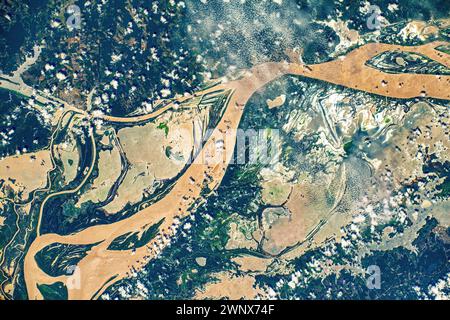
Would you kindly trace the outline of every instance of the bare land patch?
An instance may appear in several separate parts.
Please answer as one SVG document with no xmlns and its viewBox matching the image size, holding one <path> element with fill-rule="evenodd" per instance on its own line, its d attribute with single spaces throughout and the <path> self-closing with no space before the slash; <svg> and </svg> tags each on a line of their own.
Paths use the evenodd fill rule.
<svg viewBox="0 0 450 320">
<path fill-rule="evenodd" d="M 110 150 L 103 150 L 99 152 L 98 166 L 98 170 L 99 174 L 94 180 L 92 185 L 89 190 L 82 194 L 79 200 L 76 205 L 78 207 L 83 203 L 89 201 L 96 203 L 106 200 L 109 191 L 112 187 L 114 183 L 118 178 L 121 172 L 121 160 L 119 151 L 117 147 L 114 147 Z"/>
<path fill-rule="evenodd" d="M 5 197 L 7 198 L 11 196 L 16 197 L 20 194 L 19 199 L 24 200 L 28 199 L 30 192 L 39 188 L 45 187 L 47 182 L 47 173 L 52 167 L 49 150 L 37 151 L 39 152 L 25 154 L 18 156 L 13 156 L 0 160 L 0 178 L 3 182 L 0 188 L 0 197 Z"/>
<path fill-rule="evenodd" d="M 216 278 L 215 282 L 208 283 L 204 289 L 204 290 L 197 292 L 195 299 L 217 299 L 226 298 L 234 300 L 241 299 L 255 299 L 259 294 L 263 294 L 261 290 L 255 286 L 255 278 L 247 275 L 241 276 L 234 275 L 226 272 L 223 273 L 216 274 Z"/>
</svg>

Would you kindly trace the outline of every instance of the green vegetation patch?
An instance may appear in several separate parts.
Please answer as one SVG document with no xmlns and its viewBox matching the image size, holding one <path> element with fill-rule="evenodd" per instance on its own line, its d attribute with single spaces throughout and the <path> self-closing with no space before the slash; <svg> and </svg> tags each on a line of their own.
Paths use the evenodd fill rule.
<svg viewBox="0 0 450 320">
<path fill-rule="evenodd" d="M 346 154 L 352 153 L 351 152 L 354 148 L 354 144 L 352 140 L 351 140 L 347 142 L 346 142 L 343 147 L 344 150 Z"/>
<path fill-rule="evenodd" d="M 87 255 L 87 253 L 91 248 L 100 243 L 96 243 L 88 245 L 75 245 L 69 244 L 55 243 L 44 248 L 37 253 L 35 257 L 37 264 L 44 272 L 53 277 L 64 275 L 69 275 L 73 272 L 72 268 Z"/>
<path fill-rule="evenodd" d="M 387 73 L 402 73 L 425 74 L 433 74 L 450 75 L 450 69 L 444 65 L 420 54 L 409 52 L 387 51 L 374 57 L 365 63 L 367 65 Z"/>
<path fill-rule="evenodd" d="M 450 45 L 441 45 L 435 48 L 435 49 L 445 53 L 450 54 Z"/>
<path fill-rule="evenodd" d="M 67 288 L 62 282 L 54 282 L 56 283 L 50 285 L 42 284 L 38 284 L 37 286 L 39 290 L 43 296 L 45 300 L 66 300 L 68 299 L 68 295 Z"/>
<path fill-rule="evenodd" d="M 168 123 L 161 122 L 163 123 L 158 123 L 160 124 L 156 127 L 159 129 L 160 129 L 164 130 L 166 138 L 169 132 L 169 128 L 167 124 Z"/>
</svg>

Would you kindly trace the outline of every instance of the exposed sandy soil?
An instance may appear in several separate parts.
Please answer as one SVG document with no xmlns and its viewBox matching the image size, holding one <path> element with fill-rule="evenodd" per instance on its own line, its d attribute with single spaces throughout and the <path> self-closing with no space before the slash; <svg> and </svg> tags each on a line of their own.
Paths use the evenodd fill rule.
<svg viewBox="0 0 450 320">
<path fill-rule="evenodd" d="M 155 179 L 147 164 L 143 163 L 132 164 L 124 179 L 119 187 L 113 200 L 102 208 L 108 214 L 114 214 L 123 209 L 128 204 L 134 204 L 142 200 L 144 196 L 144 192 L 147 190 L 152 190 Z"/>
<path fill-rule="evenodd" d="M 149 123 L 143 126 L 137 126 L 123 129 L 118 132 L 118 137 L 126 155 L 131 164 L 141 163 L 145 163 L 156 179 L 161 180 L 174 177 L 186 164 L 193 149 L 194 140 L 193 136 L 194 124 L 194 115 L 179 113 L 173 115 L 173 119 L 168 119 L 158 118 L 155 122 Z M 167 148 L 170 148 L 170 152 L 175 154 L 179 152 L 181 161 L 176 161 L 167 157 Z M 167 136 L 164 129 L 158 128 L 161 123 L 165 123 L 168 129 Z"/>
<path fill-rule="evenodd" d="M 265 181 L 262 184 L 262 199 L 264 203 L 270 205 L 277 206 L 281 205 L 286 202 L 291 192 L 291 185 L 283 183 L 280 179 L 273 179 L 275 180 Z"/>
<path fill-rule="evenodd" d="M 325 22 L 321 22 L 334 30 L 339 37 L 340 40 L 336 51 L 339 51 L 357 44 L 360 40 L 360 36 L 357 30 L 350 29 L 348 26 L 348 21 L 336 20 L 332 20 Z"/>
<path fill-rule="evenodd" d="M 117 135 L 130 166 L 124 180 L 119 187 L 116 198 L 104 207 L 104 210 L 110 214 L 114 214 L 124 208 L 127 203 L 133 204 L 142 200 L 145 193 L 149 195 L 154 192 L 154 183 L 173 178 L 185 167 L 194 151 L 195 145 L 194 132 L 199 131 L 201 136 L 203 128 L 208 116 L 207 109 L 199 110 L 195 109 L 193 104 L 188 109 L 177 112 L 170 111 L 157 117 L 154 121 L 141 126 L 128 127 L 120 130 Z M 103 167 L 99 166 L 101 172 Z"/>
<path fill-rule="evenodd" d="M 45 187 L 47 180 L 47 173 L 52 167 L 49 151 L 43 150 L 35 153 L 31 153 L 18 156 L 13 156 L 0 160 L 0 179 L 4 180 L 4 184 L 0 187 L 0 197 L 8 197 L 9 191 L 7 190 L 13 191 L 15 197 L 21 192 L 20 200 L 25 200 L 29 198 L 29 193 L 36 189 Z"/>
<path fill-rule="evenodd" d="M 400 33 L 405 39 L 414 38 L 416 37 L 423 41 L 433 36 L 439 35 L 438 34 L 440 30 L 437 26 L 431 26 L 427 23 L 423 21 L 411 21 L 402 29 Z M 442 24 L 445 21 L 441 21 Z"/>
<path fill-rule="evenodd" d="M 258 294 L 262 294 L 261 290 L 255 287 L 255 279 L 250 276 L 239 276 L 233 275 L 229 273 L 220 273 L 216 275 L 218 281 L 213 283 L 208 283 L 204 289 L 196 294 L 195 299 L 215 299 L 226 298 L 235 300 L 240 299 L 255 299 Z"/>
<path fill-rule="evenodd" d="M 201 267 L 204 267 L 205 266 L 207 262 L 207 258 L 203 257 L 197 257 L 195 260 L 197 264 Z"/>
<path fill-rule="evenodd" d="M 333 203 L 328 202 L 329 193 L 336 193 L 338 190 L 330 190 L 328 185 L 301 183 L 294 186 L 292 193 L 286 205 L 290 213 L 290 216 L 281 216 L 271 224 L 271 228 L 265 232 L 265 240 L 263 243 L 263 249 L 268 253 L 274 255 L 279 253 L 284 249 L 306 239 L 306 236 L 312 231 L 319 221 L 326 218 L 332 209 Z"/>
<path fill-rule="evenodd" d="M 55 146 L 55 150 L 63 164 L 64 170 L 63 169 L 65 183 L 67 184 L 74 180 L 77 174 L 79 163 L 79 152 L 78 148 L 77 143 L 72 133 L 67 135 L 67 136 L 64 142 Z"/>
<path fill-rule="evenodd" d="M 78 207 L 84 202 L 91 201 L 95 203 L 100 202 L 105 200 L 107 196 L 109 191 L 112 187 L 114 183 L 118 178 L 120 174 L 121 170 L 121 160 L 119 151 L 117 147 L 113 147 L 113 150 L 103 150 L 99 152 L 98 168 L 100 168 L 98 176 L 94 179 L 93 183 L 89 190 L 83 193 L 80 198 L 76 205 Z"/>
<path fill-rule="evenodd" d="M 277 97 L 272 100 L 268 99 L 266 102 L 269 108 L 270 109 L 279 107 L 285 103 L 286 99 L 286 94 L 285 96 L 284 94 Z"/>
<path fill-rule="evenodd" d="M 231 260 L 241 266 L 238 269 L 244 272 L 262 272 L 266 270 L 268 266 L 273 260 L 271 259 L 262 258 L 251 256 L 242 256 L 234 258 Z"/>
</svg>

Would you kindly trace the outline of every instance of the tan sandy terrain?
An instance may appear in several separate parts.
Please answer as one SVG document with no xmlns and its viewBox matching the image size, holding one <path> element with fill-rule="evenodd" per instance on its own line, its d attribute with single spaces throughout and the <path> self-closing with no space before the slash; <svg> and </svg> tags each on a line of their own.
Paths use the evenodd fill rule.
<svg viewBox="0 0 450 320">
<path fill-rule="evenodd" d="M 348 21 L 343 21 L 339 19 L 337 20 L 332 20 L 324 22 L 319 22 L 326 25 L 334 30 L 338 36 L 340 40 L 338 45 L 335 51 L 339 51 L 348 48 L 357 44 L 361 41 L 360 36 L 357 30 L 350 29 L 348 26 Z"/>
<path fill-rule="evenodd" d="M 337 193 L 339 189 L 329 188 L 328 185 L 302 183 L 295 185 L 286 206 L 291 215 L 286 216 L 280 215 L 278 219 L 272 222 L 271 228 L 265 231 L 265 240 L 263 243 L 263 249 L 268 253 L 274 255 L 278 254 L 284 249 L 306 239 L 307 235 L 316 227 L 320 220 L 326 219 L 333 208 L 333 203 L 328 203 L 327 199 L 332 193 L 334 197 L 338 197 Z"/>
<path fill-rule="evenodd" d="M 266 102 L 269 108 L 270 109 L 279 107 L 285 103 L 286 99 L 286 94 L 285 96 L 284 94 L 277 97 L 272 100 L 268 99 Z"/>
<path fill-rule="evenodd" d="M 103 150 L 99 152 L 98 168 L 100 168 L 98 177 L 95 178 L 92 185 L 89 190 L 83 193 L 80 198 L 76 205 L 78 208 L 83 203 L 88 201 L 92 201 L 94 203 L 100 202 L 105 200 L 107 196 L 109 191 L 119 176 L 121 171 L 121 160 L 119 151 L 117 147 L 115 147 L 111 150 Z"/>
<path fill-rule="evenodd" d="M 64 169 L 63 171 L 64 175 L 64 180 L 66 184 L 67 184 L 74 180 L 77 174 L 79 162 L 79 152 L 76 140 L 75 139 L 72 134 L 68 134 L 64 142 L 56 146 L 55 145 L 55 150 L 61 161 Z"/>
<path fill-rule="evenodd" d="M 216 282 L 211 283 L 207 284 L 204 290 L 200 291 L 196 294 L 195 299 L 217 299 L 226 298 L 235 300 L 240 299 L 255 299 L 258 294 L 262 294 L 261 290 L 255 287 L 255 279 L 250 276 L 239 276 L 233 275 L 229 273 L 220 273 L 216 275 L 217 279 Z"/>
<path fill-rule="evenodd" d="M 18 156 L 10 156 L 0 161 L 0 179 L 4 180 L 4 182 L 0 189 L 0 197 L 9 197 L 10 192 L 13 192 L 15 198 L 21 192 L 20 200 L 27 200 L 31 191 L 45 187 L 47 182 L 47 172 L 52 168 L 52 164 L 49 151 L 43 150 L 35 153 L 31 153 Z"/>
<path fill-rule="evenodd" d="M 129 169 L 116 194 L 113 200 L 102 208 L 108 214 L 114 214 L 123 209 L 128 204 L 135 204 L 143 199 L 145 190 L 152 190 L 155 179 L 147 164 L 143 163 L 132 164 Z"/>
<path fill-rule="evenodd" d="M 291 185 L 283 183 L 280 179 L 273 179 L 275 180 L 265 181 L 262 184 L 262 199 L 265 204 L 276 206 L 279 206 L 286 202 L 291 192 Z"/>
<path fill-rule="evenodd" d="M 174 177 L 184 166 L 187 162 L 193 149 L 193 140 L 194 120 L 182 115 L 178 114 L 173 117 L 180 116 L 183 118 L 178 121 L 182 123 L 175 125 L 175 121 L 171 121 L 166 124 L 169 129 L 166 136 L 165 130 L 158 128 L 159 123 L 162 123 L 163 118 L 156 123 L 149 123 L 144 126 L 125 128 L 118 132 L 118 137 L 126 155 L 131 164 L 145 163 L 156 179 L 161 180 Z M 171 153 L 180 153 L 181 161 L 176 161 L 167 157 L 166 152 L 166 148 L 170 148 Z"/>
<path fill-rule="evenodd" d="M 125 207 L 128 203 L 133 204 L 142 200 L 145 194 L 153 194 L 155 182 L 174 178 L 185 167 L 195 150 L 194 132 L 199 131 L 199 136 L 202 136 L 204 124 L 208 118 L 208 109 L 198 110 L 192 106 L 188 109 L 177 112 L 168 111 L 157 117 L 154 121 L 141 126 L 128 127 L 118 131 L 117 137 L 130 165 L 124 180 L 119 187 L 116 198 L 102 209 L 111 214 L 116 213 Z M 101 172 L 103 167 L 99 166 Z"/>
<path fill-rule="evenodd" d="M 269 264 L 273 261 L 272 259 L 262 258 L 257 257 L 253 256 L 238 256 L 240 257 L 233 258 L 232 261 L 236 263 L 240 266 L 239 269 L 240 270 L 244 272 L 264 272 L 267 268 Z"/>
<path fill-rule="evenodd" d="M 438 34 L 440 30 L 437 26 L 432 26 L 423 21 L 411 21 L 400 31 L 400 35 L 402 35 L 405 39 L 414 38 L 416 37 L 423 41 L 433 36 L 439 35 Z M 441 20 L 441 23 L 444 24 L 445 22 Z"/>
</svg>

